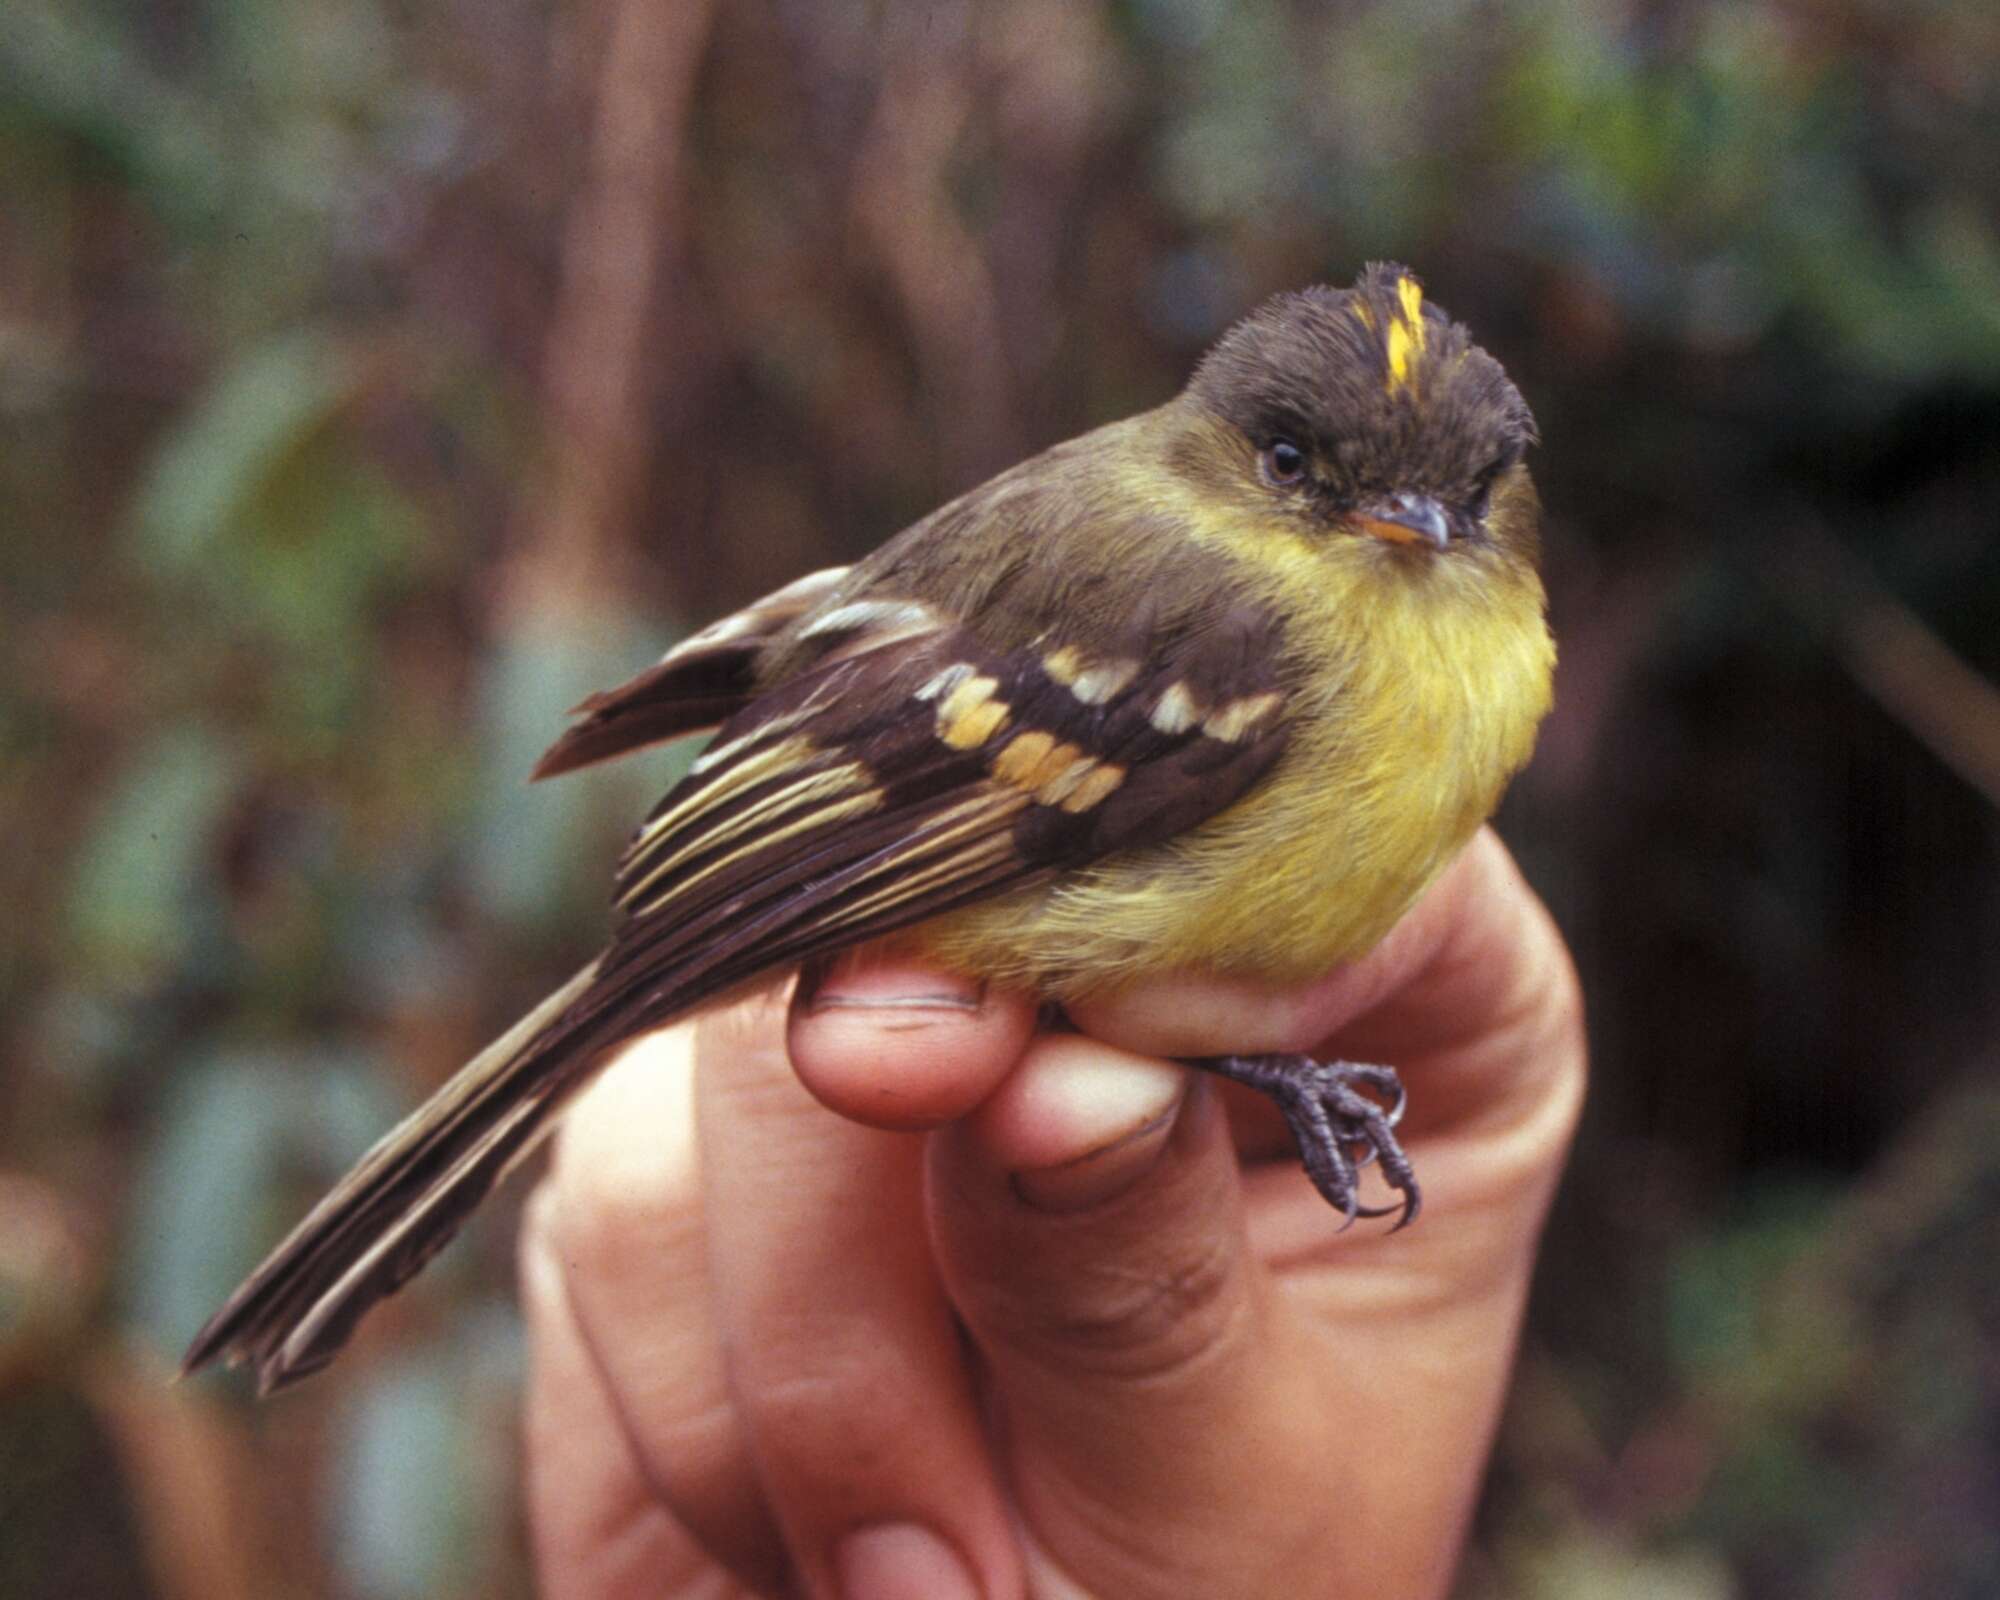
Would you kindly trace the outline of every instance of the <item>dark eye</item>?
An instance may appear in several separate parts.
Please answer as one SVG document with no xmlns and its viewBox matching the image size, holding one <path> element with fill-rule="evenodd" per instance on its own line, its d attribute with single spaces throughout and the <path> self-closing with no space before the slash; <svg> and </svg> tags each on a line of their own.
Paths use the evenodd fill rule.
<svg viewBox="0 0 2000 1600">
<path fill-rule="evenodd" d="M 1307 464 L 1304 452 L 1292 441 L 1280 438 L 1267 445 L 1260 456 L 1266 478 L 1275 485 L 1286 486 L 1297 484 L 1305 477 Z"/>
<path fill-rule="evenodd" d="M 1495 459 L 1479 473 L 1474 482 L 1474 493 L 1470 508 L 1476 516 L 1483 516 L 1487 508 L 1492 489 L 1500 476 L 1519 461 L 1519 454 L 1507 454 Z"/>
</svg>

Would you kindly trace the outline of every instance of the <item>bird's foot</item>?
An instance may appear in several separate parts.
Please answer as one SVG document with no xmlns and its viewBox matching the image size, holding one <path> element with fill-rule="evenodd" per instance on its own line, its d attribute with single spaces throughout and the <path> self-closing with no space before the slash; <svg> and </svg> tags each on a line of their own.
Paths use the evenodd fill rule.
<svg viewBox="0 0 2000 1600">
<path fill-rule="evenodd" d="M 1393 1068 L 1339 1061 L 1323 1063 L 1298 1054 L 1199 1058 L 1188 1063 L 1265 1093 L 1278 1105 L 1296 1140 L 1305 1169 L 1321 1195 L 1351 1223 L 1357 1218 L 1400 1214 L 1397 1229 L 1407 1225 L 1417 1217 L 1422 1199 L 1411 1162 L 1394 1134 L 1408 1097 Z M 1402 1197 L 1400 1205 L 1375 1207 L 1359 1204 L 1359 1172 L 1371 1163 L 1377 1163 L 1387 1183 Z"/>
</svg>

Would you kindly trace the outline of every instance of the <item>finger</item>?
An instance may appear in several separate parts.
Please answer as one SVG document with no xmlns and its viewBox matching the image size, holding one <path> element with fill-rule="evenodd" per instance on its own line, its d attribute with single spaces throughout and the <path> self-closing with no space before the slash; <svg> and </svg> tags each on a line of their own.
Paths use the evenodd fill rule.
<svg viewBox="0 0 2000 1600">
<path fill-rule="evenodd" d="M 549 1600 L 615 1600 L 641 1593 L 688 1597 L 726 1594 L 727 1577 L 664 1508 L 628 1445 L 623 1421 L 577 1326 L 549 1221 L 553 1191 L 544 1187 L 530 1203 L 521 1238 L 520 1274 L 530 1353 L 524 1409 L 526 1495 L 539 1593 Z"/>
<path fill-rule="evenodd" d="M 1291 1164 L 1244 1176 L 1249 1250 L 1228 1229 L 1239 1195 L 1226 1180 L 1227 1150 L 1202 1141 L 1206 1095 L 1199 1088 L 1154 1168 L 1101 1206 L 1049 1219 L 1008 1200 L 1036 1192 L 1017 1168 L 1042 1148 L 1030 1129 L 1061 1094 L 1035 1086 L 1038 1072 L 1092 1070 L 1093 1041 L 1038 1041 L 1019 1072 L 963 1126 L 938 1139 L 933 1189 L 940 1267 L 992 1370 L 1024 1523 L 1050 1558 L 1086 1592 L 1228 1596 L 1296 1591 L 1301 1571 L 1367 1573 L 1367 1593 L 1441 1593 L 1504 1390 L 1537 1230 L 1576 1117 L 1583 1067 L 1574 985 L 1559 939 L 1497 845 L 1483 839 L 1383 952 L 1292 999 L 1259 1042 L 1298 1049 L 1330 1029 L 1381 1050 L 1447 1105 L 1417 1154 L 1435 1202 L 1416 1230 L 1345 1233 Z M 1166 1047 L 1191 1054 L 1232 1049 L 1233 1037 L 1191 1012 L 1175 1019 Z M 1219 984 L 1231 1030 L 1257 1026 L 1254 988 Z M 1088 1026 L 1159 1027 L 1158 1012 L 1073 1009 Z M 1215 1188 L 1198 1181 L 1211 1156 L 1224 1170 Z M 1193 990 L 1177 983 L 1157 995 L 1169 1007 Z"/>
<path fill-rule="evenodd" d="M 1338 1054 L 1396 1061 L 1417 1095 L 1403 1126 L 1415 1142 L 1428 1202 L 1419 1227 L 1336 1240 L 1309 1199 L 1271 1170 L 1252 1181 L 1271 1185 L 1253 1209 L 1253 1236 L 1319 1344 L 1330 1399 L 1362 1446 L 1363 1473 L 1341 1475 L 1342 1518 L 1386 1532 L 1373 1555 L 1383 1592 L 1443 1593 L 1471 1510 L 1506 1388 L 1541 1227 L 1575 1130 L 1584 1088 L 1586 1054 L 1575 972 L 1546 912 L 1490 833 L 1474 844 L 1448 888 L 1454 916 L 1400 985 L 1353 1015 L 1331 1044 Z"/>
<path fill-rule="evenodd" d="M 989 1101 L 1019 1062 L 1034 1034 L 1039 1008 L 1029 996 L 999 990 L 923 965 L 882 945 L 846 955 L 821 976 L 801 984 L 790 1021 L 789 1050 L 795 1071 L 818 1100 L 841 1114 L 880 1127 L 935 1127 Z M 1186 1083 L 1183 1069 L 1128 1055 L 1114 1067 L 1100 1052 L 1097 1071 L 1037 1073 L 1029 1097 L 1011 1096 L 1012 1127 L 1032 1144 L 1020 1153 L 1052 1205 L 1058 1188 L 1076 1189 L 1076 1204 L 1097 1191 L 1107 1193 L 1141 1171 L 1164 1136 Z"/>
<path fill-rule="evenodd" d="M 696 1094 L 702 1143 L 708 1246 L 729 1381 L 768 1496 L 807 1594 L 916 1595 L 942 1600 L 1018 1592 L 1020 1575 L 1004 1502 L 993 1474 L 958 1330 L 934 1275 L 925 1225 L 919 1140 L 862 1126 L 828 1111 L 803 1089 L 787 1055 L 784 1011 L 774 1003 L 715 1014 L 699 1030 Z M 934 1033 L 934 1055 L 911 1051 L 898 1059 L 930 1082 L 964 1076 L 953 1046 L 966 1032 L 948 1027 Z"/>
<path fill-rule="evenodd" d="M 987 1097 L 1018 1058 L 1036 1024 L 1035 1000 L 920 965 L 886 944 L 846 953 L 830 965 L 802 976 L 791 1020 L 790 1049 L 795 1072 L 817 1099 L 844 1116 L 877 1127 L 904 1129 L 934 1127 L 964 1114 Z"/>
<path fill-rule="evenodd" d="M 728 1386 L 708 1267 L 693 1100 L 693 1029 L 685 1025 L 640 1038 L 625 1048 L 566 1120 L 534 1230 L 560 1273 L 579 1339 L 595 1366 L 614 1434 L 651 1495 L 718 1563 L 753 1588 L 776 1593 L 788 1578 L 783 1548 Z M 575 1423 L 587 1436 L 603 1429 L 607 1418 L 596 1416 Z"/>
<path fill-rule="evenodd" d="M 1199 1594 L 1212 1597 L 1295 1592 L 1300 1574 L 1275 1571 L 1272 1552 L 1298 1550 L 1297 1496 L 1316 1493 L 1338 1443 L 1331 1414 L 1315 1404 L 1315 1375 L 1301 1358 L 1310 1349 L 1249 1248 L 1233 1149 L 1209 1083 L 1078 1035 L 1041 1038 L 989 1104 L 931 1141 L 933 1232 L 947 1286 L 987 1365 L 1014 1488 L 1027 1527 L 1084 1592 L 1130 1596 Z M 1095 1194 L 1046 1190 L 1045 1155 L 1073 1144 L 1058 1125 L 1097 1098 L 1078 1083 L 1118 1085 L 1152 1074 L 1185 1096 L 1162 1134 L 1150 1123 L 1131 1135 L 1140 1146 L 1156 1143 L 1137 1172 Z M 1092 1166 L 1118 1153 L 1115 1145 L 1088 1158 Z"/>
</svg>

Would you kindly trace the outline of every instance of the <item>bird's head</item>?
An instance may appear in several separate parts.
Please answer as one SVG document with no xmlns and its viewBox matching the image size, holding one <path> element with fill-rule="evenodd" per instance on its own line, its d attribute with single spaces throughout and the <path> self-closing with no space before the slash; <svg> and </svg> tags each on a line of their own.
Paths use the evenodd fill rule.
<svg viewBox="0 0 2000 1600">
<path fill-rule="evenodd" d="M 1456 553 L 1532 568 L 1538 555 L 1535 499 L 1522 458 L 1537 436 L 1531 411 L 1498 362 L 1474 344 L 1467 330 L 1425 299 L 1417 279 L 1400 265 L 1370 265 L 1350 290 L 1316 287 L 1274 297 L 1228 331 L 1200 363 L 1183 398 L 1205 425 L 1192 465 L 1203 477 L 1314 540 L 1340 541 L 1336 548 L 1399 546 L 1403 560 L 1449 559 Z"/>
</svg>

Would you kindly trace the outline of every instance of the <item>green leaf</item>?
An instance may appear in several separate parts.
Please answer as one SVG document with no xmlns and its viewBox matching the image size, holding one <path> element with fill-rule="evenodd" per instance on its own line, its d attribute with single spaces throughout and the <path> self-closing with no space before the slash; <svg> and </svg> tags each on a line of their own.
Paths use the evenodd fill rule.
<svg viewBox="0 0 2000 1600">
<path fill-rule="evenodd" d="M 195 567 L 241 520 L 284 462 L 324 424 L 348 395 L 356 377 L 331 332 L 308 326 L 279 333 L 245 353 L 183 416 L 160 445 L 133 505 L 128 543 L 142 565 L 163 576 Z"/>
<path fill-rule="evenodd" d="M 236 751 L 211 729 L 190 722 L 167 727 L 130 757 L 98 814 L 73 868 L 67 906 L 68 931 L 84 964 L 115 988 L 148 984 L 186 948 L 208 885 L 208 847 L 238 782 L 242 764 Z"/>
<path fill-rule="evenodd" d="M 481 1525 L 491 1518 L 501 1489 L 500 1473 L 468 1403 L 464 1352 L 450 1339 L 432 1342 L 417 1353 L 387 1362 L 369 1374 L 343 1412 L 341 1432 L 335 1443 L 334 1547 L 342 1570 L 340 1591 L 373 1600 L 414 1600 L 463 1590 L 463 1576 L 494 1531 Z"/>
<path fill-rule="evenodd" d="M 379 1063 L 370 1055 L 330 1045 L 223 1052 L 176 1075 L 169 1089 L 155 1135 L 145 1151 L 135 1190 L 123 1255 L 127 1309 L 139 1328 L 168 1353 L 176 1354 L 197 1327 L 294 1221 L 305 1197 L 289 1179 L 302 1169 L 327 1182 L 355 1161 L 396 1116 Z"/>
<path fill-rule="evenodd" d="M 622 761 L 549 783 L 530 785 L 526 780 L 535 760 L 566 724 L 568 710 L 593 691 L 624 680 L 656 658 L 665 646 L 656 630 L 629 616 L 595 618 L 589 632 L 568 628 L 526 628 L 503 637 L 484 671 L 480 719 L 484 756 L 470 873 L 474 893 L 489 914 L 520 927 L 546 926 L 556 910 L 586 914 L 604 903 L 610 863 L 598 846 L 607 829 L 628 830 L 690 758 L 687 744 L 660 759 Z"/>
</svg>

